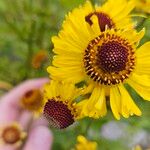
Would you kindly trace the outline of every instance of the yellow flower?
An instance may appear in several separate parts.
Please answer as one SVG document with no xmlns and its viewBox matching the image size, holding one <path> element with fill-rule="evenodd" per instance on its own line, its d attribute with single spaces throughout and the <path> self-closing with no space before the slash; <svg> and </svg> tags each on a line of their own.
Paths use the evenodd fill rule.
<svg viewBox="0 0 150 150">
<path fill-rule="evenodd" d="M 77 142 L 75 150 L 96 150 L 97 148 L 97 143 L 96 142 L 87 140 L 84 136 L 80 135 L 77 137 L 78 144 Z"/>
<path fill-rule="evenodd" d="M 86 22 L 87 23 L 91 26 L 94 22 L 93 21 L 93 17 L 95 17 L 98 19 L 99 27 L 102 32 L 105 31 L 106 28 L 112 29 L 113 28 L 117 29 L 132 28 L 134 27 L 134 23 L 133 23 L 129 14 L 134 8 L 135 7 L 135 3 L 134 0 L 129 0 L 131 1 L 125 0 L 116 0 L 114 4 L 114 0 L 108 0 L 104 5 L 100 6 L 96 5 L 94 8 L 92 5 L 89 1 L 86 1 L 86 3 L 78 8 L 76 8 L 70 13 L 66 16 L 66 20 L 64 21 L 63 26 L 62 26 L 64 30 L 60 36 L 64 34 L 63 32 L 65 32 L 70 33 L 68 32 L 74 33 L 74 31 L 75 29 L 78 33 L 78 29 L 81 29 L 79 30 L 84 37 L 86 33 L 86 29 L 82 31 L 82 28 L 87 28 Z M 72 24 L 72 26 L 68 25 L 71 24 Z M 74 36 L 74 35 L 75 34 L 71 35 Z"/>
<path fill-rule="evenodd" d="M 42 95 L 42 91 L 39 90 L 41 89 L 33 89 L 28 91 L 23 95 L 23 96 L 20 101 L 21 107 L 29 111 L 33 112 L 35 116 L 39 116 L 42 112 L 42 109 L 44 105 L 44 101 Z"/>
<path fill-rule="evenodd" d="M 0 131 L 0 144 L 5 145 L 3 144 L 14 145 L 15 147 L 19 147 L 22 143 L 22 142 L 26 136 L 26 134 L 22 129 L 18 123 L 14 122 L 12 124 L 6 125 L 1 126 Z"/>
<path fill-rule="evenodd" d="M 79 83 L 85 80 L 88 86 L 86 89 L 85 93 L 91 93 L 89 99 L 83 101 L 78 105 L 82 110 L 81 115 L 85 116 L 89 116 L 94 118 L 98 118 L 105 115 L 107 111 L 106 108 L 106 96 L 110 96 L 110 105 L 113 113 L 116 118 L 120 120 L 120 114 L 127 118 L 134 114 L 140 116 L 141 112 L 135 104 L 126 89 L 124 85 L 127 83 L 138 92 L 140 96 L 147 100 L 150 100 L 150 78 L 147 76 L 150 75 L 150 50 L 150 41 L 140 47 L 136 48 L 140 40 L 144 34 L 144 30 L 141 30 L 138 34 L 135 30 L 129 29 L 121 30 L 111 29 L 107 29 L 103 32 L 100 31 L 98 18 L 95 16 L 91 16 L 92 22 L 91 26 L 84 19 L 84 9 L 85 5 L 83 8 L 76 9 L 71 13 L 70 13 L 65 22 L 62 29 L 57 37 L 53 37 L 54 49 L 55 56 L 53 62 L 53 66 L 48 67 L 48 71 L 53 79 L 57 80 L 61 80 L 67 82 Z M 85 4 L 89 6 L 89 3 Z"/>
<path fill-rule="evenodd" d="M 148 149 L 148 147 L 144 149 L 141 147 L 143 146 L 137 145 L 131 150 L 150 150 L 150 146 Z"/>
<path fill-rule="evenodd" d="M 66 128 L 67 127 L 74 123 L 80 116 L 78 116 L 78 108 L 76 107 L 76 103 L 74 102 L 75 98 L 79 96 L 78 94 L 80 93 L 79 89 L 78 89 L 72 84 L 61 83 L 56 81 L 52 81 L 51 79 L 50 83 L 45 85 L 44 90 L 44 97 L 45 105 L 43 111 L 44 115 L 47 119 L 52 127 L 60 129 Z"/>
<path fill-rule="evenodd" d="M 150 13 L 150 0 L 136 0 L 136 9 L 140 11 L 147 12 L 145 13 Z"/>
<path fill-rule="evenodd" d="M 136 145 L 133 149 L 134 150 L 142 150 L 141 146 L 140 145 Z"/>
</svg>

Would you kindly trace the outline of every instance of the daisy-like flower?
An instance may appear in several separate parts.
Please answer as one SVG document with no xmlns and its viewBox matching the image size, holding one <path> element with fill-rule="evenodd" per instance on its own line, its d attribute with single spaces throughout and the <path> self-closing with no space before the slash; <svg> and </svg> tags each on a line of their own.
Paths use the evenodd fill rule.
<svg viewBox="0 0 150 150">
<path fill-rule="evenodd" d="M 79 9 L 75 9 L 72 13 L 70 13 L 65 22 L 62 29 L 57 37 L 53 37 L 54 49 L 55 56 L 53 62 L 53 66 L 48 67 L 48 71 L 53 79 L 58 80 L 62 80 L 65 82 L 69 82 L 78 83 L 86 80 L 87 86 L 86 93 L 91 93 L 89 99 L 83 101 L 78 105 L 83 108 L 81 114 L 84 116 L 89 116 L 95 118 L 106 115 L 106 96 L 110 96 L 110 105 L 113 113 L 116 118 L 120 120 L 120 114 L 127 118 L 134 114 L 140 116 L 141 112 L 135 104 L 126 89 L 124 85 L 127 83 L 138 92 L 140 96 L 147 100 L 150 100 L 150 78 L 146 75 L 150 75 L 150 61 L 150 41 L 140 47 L 136 48 L 140 40 L 144 34 L 144 30 L 142 30 L 138 33 L 134 30 L 126 29 L 124 30 L 108 29 L 106 25 L 105 33 L 100 30 L 99 18 L 96 16 L 91 16 L 92 23 L 91 25 L 85 20 L 84 7 Z"/>
<path fill-rule="evenodd" d="M 97 143 L 96 142 L 87 140 L 84 136 L 80 135 L 77 137 L 77 142 L 78 142 L 75 147 L 75 150 L 96 150 L 97 148 Z"/>
<path fill-rule="evenodd" d="M 81 29 L 85 27 L 87 22 L 90 26 L 93 24 L 93 20 L 92 19 L 94 15 L 98 20 L 99 26 L 99 27 L 102 32 L 105 31 L 106 28 L 112 29 L 113 28 L 117 29 L 132 28 L 134 27 L 134 24 L 132 20 L 131 19 L 130 12 L 134 9 L 135 5 L 135 4 L 134 0 L 116 0 L 114 4 L 114 0 L 109 0 L 101 6 L 96 5 L 94 8 L 90 2 L 91 1 L 86 1 L 86 3 L 78 8 L 76 8 L 70 13 L 66 17 L 66 21 L 64 21 L 63 26 L 64 32 L 70 33 L 70 34 L 74 32 L 74 30 L 78 30 L 74 24 L 78 25 L 79 29 Z M 86 30 L 80 30 L 81 34 L 83 34 L 83 39 L 88 37 L 84 37 L 85 35 Z M 68 22 L 73 25 L 71 28 L 70 24 L 68 27 Z M 75 41 L 75 39 L 78 37 L 73 37 Z"/>
<path fill-rule="evenodd" d="M 35 116 L 39 116 L 42 112 L 42 109 L 44 105 L 44 101 L 42 95 L 42 91 L 39 90 L 41 89 L 32 89 L 28 91 L 22 96 L 22 97 L 20 101 L 21 107 L 29 111 L 34 113 Z"/>
<path fill-rule="evenodd" d="M 22 143 L 23 139 L 26 137 L 26 133 L 23 131 L 21 127 L 18 123 L 14 122 L 14 123 L 7 125 L 3 125 L 0 130 L 0 142 L 1 142 L 0 144 L 14 145 L 15 147 L 19 147 Z"/>
<path fill-rule="evenodd" d="M 78 89 L 72 84 L 60 83 L 56 81 L 50 81 L 50 84 L 46 84 L 44 88 L 44 97 L 45 105 L 43 111 L 44 116 L 46 117 L 52 127 L 60 129 L 66 128 L 67 127 L 74 123 L 79 117 L 78 114 L 78 108 L 76 107 L 75 98 L 79 96 L 78 94 L 80 93 L 79 89 Z"/>
<path fill-rule="evenodd" d="M 141 146 L 140 145 L 136 145 L 133 149 L 134 150 L 142 150 Z"/>
<path fill-rule="evenodd" d="M 136 5 L 136 9 L 143 12 L 148 13 L 150 14 L 150 0 L 136 0 L 136 4 L 135 2 Z"/>
</svg>

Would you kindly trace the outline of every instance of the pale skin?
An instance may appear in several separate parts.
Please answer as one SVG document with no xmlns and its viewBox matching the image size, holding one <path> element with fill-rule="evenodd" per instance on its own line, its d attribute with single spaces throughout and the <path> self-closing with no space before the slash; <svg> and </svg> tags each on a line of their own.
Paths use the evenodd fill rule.
<svg viewBox="0 0 150 150">
<path fill-rule="evenodd" d="M 48 129 L 48 125 L 47 121 L 43 118 L 41 117 L 37 119 L 33 119 L 33 114 L 27 111 L 23 110 L 22 109 L 19 104 L 20 97 L 21 98 L 24 94 L 24 93 L 31 89 L 38 88 L 42 87 L 42 85 L 49 81 L 48 80 L 47 78 L 42 78 L 38 79 L 35 79 L 26 81 L 17 86 L 0 98 L 0 125 L 10 124 L 13 122 L 18 122 L 21 126 L 27 133 L 27 138 L 24 143 L 22 148 L 19 149 L 26 150 L 32 150 L 34 149 L 39 150 L 43 149 L 46 150 L 50 150 L 52 145 L 52 139 L 53 139 L 51 131 Z M 0 150 L 19 150 L 14 147 L 14 146 L 6 144 L 0 144 Z"/>
</svg>

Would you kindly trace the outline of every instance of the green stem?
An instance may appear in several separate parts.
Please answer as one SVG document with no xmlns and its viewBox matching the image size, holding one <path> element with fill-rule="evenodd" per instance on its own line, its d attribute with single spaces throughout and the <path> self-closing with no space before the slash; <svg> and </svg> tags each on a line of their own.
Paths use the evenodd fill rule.
<svg viewBox="0 0 150 150">
<path fill-rule="evenodd" d="M 90 0 L 90 2 L 94 5 L 95 4 L 95 0 Z"/>
<path fill-rule="evenodd" d="M 42 22 L 39 29 L 38 28 L 38 33 L 36 41 L 36 43 L 40 49 L 43 49 L 43 43 L 46 29 L 46 25 L 44 21 L 42 21 Z"/>
<path fill-rule="evenodd" d="M 87 135 L 92 123 L 92 120 L 90 120 L 87 125 L 85 130 L 83 134 L 84 136 L 88 136 Z"/>
<path fill-rule="evenodd" d="M 28 52 L 26 62 L 26 66 L 25 64 L 26 68 L 26 72 L 24 77 L 23 80 L 27 79 L 30 75 L 31 69 L 31 64 L 33 53 L 34 38 L 35 31 L 36 27 L 36 21 L 33 20 L 32 22 L 30 31 L 28 35 L 27 45 L 28 47 Z"/>
<path fill-rule="evenodd" d="M 34 117 L 32 116 L 28 123 L 27 127 L 26 127 L 25 131 L 27 134 L 27 136 L 24 140 L 20 148 L 20 149 L 24 149 L 23 148 L 29 135 L 30 128 L 32 124 L 34 121 Z"/>
</svg>

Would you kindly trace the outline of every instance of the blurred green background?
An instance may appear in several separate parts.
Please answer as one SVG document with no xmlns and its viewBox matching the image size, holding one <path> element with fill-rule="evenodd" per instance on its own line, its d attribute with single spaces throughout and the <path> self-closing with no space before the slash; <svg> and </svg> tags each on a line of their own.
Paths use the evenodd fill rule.
<svg viewBox="0 0 150 150">
<path fill-rule="evenodd" d="M 30 78 L 43 77 L 48 77 L 48 73 L 46 71 L 47 66 L 51 63 L 53 54 L 52 55 L 52 50 L 53 46 L 51 42 L 51 37 L 57 34 L 65 17 L 66 13 L 75 7 L 83 3 L 85 0 L 0 0 L 0 84 L 4 83 L 9 87 L 14 86 L 22 81 Z M 121 121 L 115 121 L 110 111 L 107 116 L 103 118 L 98 120 L 88 119 L 87 118 L 66 129 L 62 131 L 54 130 L 53 128 L 54 139 L 53 150 L 68 150 L 75 146 L 76 140 L 77 135 L 82 134 L 86 136 L 87 138 L 98 142 L 98 149 L 103 150 L 126 150 L 131 149 L 131 147 L 137 144 L 140 144 L 144 147 L 150 146 L 150 103 L 144 100 L 140 97 L 131 89 L 127 87 L 130 91 L 136 102 L 142 111 L 143 113 L 142 117 L 132 117 L 129 119 L 121 119 Z M 133 18 L 137 21 L 137 29 L 139 30 L 146 26 L 146 34 L 141 43 L 150 40 L 150 20 L 148 15 L 146 19 L 138 17 Z M 44 58 L 40 59 L 41 63 L 37 65 L 38 58 L 40 51 L 43 55 Z M 98 3 L 100 4 L 104 2 L 99 0 L 95 1 L 93 0 L 92 3 Z M 6 92 L 10 88 L 1 90 L 1 95 Z M 113 138 L 105 136 L 109 133 Z M 138 137 L 142 139 L 136 139 L 137 135 L 135 134 L 139 134 Z M 117 130 L 116 133 L 112 131 Z"/>
</svg>

